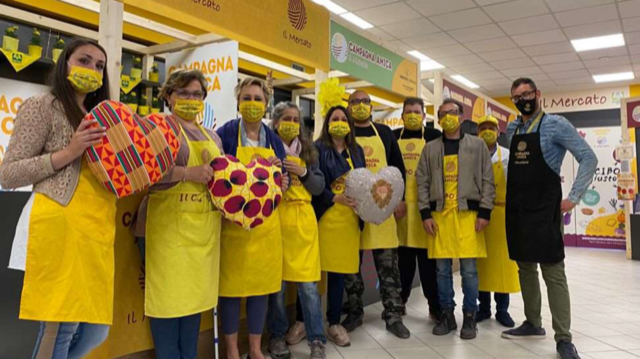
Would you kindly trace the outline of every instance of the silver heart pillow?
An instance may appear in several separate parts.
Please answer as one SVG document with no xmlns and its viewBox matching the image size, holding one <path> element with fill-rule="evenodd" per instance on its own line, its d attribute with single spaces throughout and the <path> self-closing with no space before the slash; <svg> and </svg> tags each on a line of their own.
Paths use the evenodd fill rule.
<svg viewBox="0 0 640 359">
<path fill-rule="evenodd" d="M 351 171 L 346 179 L 346 186 L 345 195 L 357 200 L 357 212 L 359 216 L 363 221 L 380 225 L 391 216 L 399 203 L 402 199 L 404 192 L 404 182 L 400 171 L 395 167 L 385 167 L 375 174 L 364 168 L 359 168 Z"/>
</svg>

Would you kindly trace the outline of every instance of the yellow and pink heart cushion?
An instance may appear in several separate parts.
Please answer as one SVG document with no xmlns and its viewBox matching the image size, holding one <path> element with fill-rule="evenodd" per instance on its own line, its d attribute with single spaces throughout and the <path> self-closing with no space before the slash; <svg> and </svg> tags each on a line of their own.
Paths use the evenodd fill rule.
<svg viewBox="0 0 640 359">
<path fill-rule="evenodd" d="M 119 198 L 137 193 L 160 181 L 165 174 L 171 169 L 175 162 L 180 145 L 180 132 L 179 125 L 169 116 L 162 114 L 153 114 L 143 118 L 132 112 L 125 104 L 114 101 L 103 101 L 86 115 L 84 120 L 97 120 L 97 126 L 101 126 L 107 129 L 106 134 L 101 143 L 88 148 L 85 154 L 90 169 L 104 187 Z"/>
<path fill-rule="evenodd" d="M 224 217 L 247 230 L 254 228 L 262 224 L 274 213 L 282 198 L 282 174 L 281 169 L 262 158 L 253 159 L 246 167 L 235 156 L 227 155 L 223 157 L 216 157 L 211 163 L 214 173 L 214 178 L 209 182 L 208 186 L 213 203 L 221 212 Z"/>
</svg>

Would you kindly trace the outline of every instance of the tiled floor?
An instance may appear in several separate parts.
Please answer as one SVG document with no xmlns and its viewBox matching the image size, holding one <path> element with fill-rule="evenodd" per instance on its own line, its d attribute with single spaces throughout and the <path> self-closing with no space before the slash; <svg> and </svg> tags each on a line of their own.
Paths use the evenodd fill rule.
<svg viewBox="0 0 640 359">
<path fill-rule="evenodd" d="M 572 308 L 574 341 L 583 359 L 625 359 L 640 358 L 640 263 L 627 260 L 624 252 L 568 248 L 566 262 L 572 301 Z M 527 358 L 556 358 L 550 312 L 546 298 L 543 308 L 544 325 L 549 337 L 544 340 L 522 341 L 511 341 L 499 338 L 502 328 L 494 319 L 480 323 L 478 337 L 471 341 L 460 340 L 458 333 L 442 337 L 433 336 L 431 332 L 434 324 L 427 318 L 428 310 L 427 304 L 419 289 L 415 289 L 411 297 L 404 322 L 412 333 L 411 339 L 399 340 L 385 330 L 384 322 L 380 318 L 382 307 L 380 303 L 367 307 L 363 326 L 351 334 L 352 346 L 347 348 L 338 348 L 329 343 L 327 347 L 327 359 L 444 359 Z M 510 313 L 518 323 L 524 320 L 521 295 L 512 295 Z M 308 346 L 304 342 L 291 348 L 295 358 L 308 358 L 309 352 Z M 460 277 L 456 275 L 456 300 L 461 303 Z M 457 312 L 459 326 L 462 320 L 460 306 Z"/>
</svg>

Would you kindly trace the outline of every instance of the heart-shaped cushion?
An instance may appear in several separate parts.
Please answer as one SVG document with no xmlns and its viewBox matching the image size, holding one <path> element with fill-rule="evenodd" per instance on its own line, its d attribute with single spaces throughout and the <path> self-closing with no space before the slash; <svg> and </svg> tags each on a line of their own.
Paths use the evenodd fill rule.
<svg viewBox="0 0 640 359">
<path fill-rule="evenodd" d="M 215 175 L 208 185 L 213 203 L 220 211 L 225 218 L 248 230 L 263 224 L 273 213 L 282 199 L 282 173 L 280 168 L 273 165 L 265 159 L 258 157 L 245 166 L 234 156 L 228 155 L 215 158 L 211 163 Z"/>
<path fill-rule="evenodd" d="M 357 200 L 357 212 L 359 216 L 363 221 L 380 225 L 394 213 L 396 207 L 402 199 L 404 192 L 404 183 L 400 171 L 395 167 L 385 167 L 375 174 L 364 168 L 360 168 L 350 171 L 346 179 L 346 186 L 345 195 Z"/>
<path fill-rule="evenodd" d="M 102 143 L 88 147 L 86 156 L 89 167 L 92 172 L 106 189 L 120 198 L 139 192 L 160 181 L 165 174 L 171 169 L 175 162 L 180 144 L 180 131 L 179 126 L 171 117 L 160 114 L 153 114 L 147 117 L 143 118 L 132 112 L 127 105 L 114 101 L 103 101 L 85 116 L 84 120 L 97 120 L 97 125 L 108 129 Z"/>
</svg>

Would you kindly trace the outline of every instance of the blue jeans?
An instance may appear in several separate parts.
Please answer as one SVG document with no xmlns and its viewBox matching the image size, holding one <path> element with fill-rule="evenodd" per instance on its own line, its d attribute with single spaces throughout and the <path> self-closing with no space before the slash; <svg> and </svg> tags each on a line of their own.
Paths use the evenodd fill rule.
<svg viewBox="0 0 640 359">
<path fill-rule="evenodd" d="M 462 287 L 464 296 L 463 305 L 463 311 L 477 312 L 478 308 L 478 278 L 475 258 L 461 258 L 460 261 L 462 281 Z M 456 304 L 454 300 L 455 292 L 453 288 L 452 259 L 436 259 L 438 292 L 441 306 L 443 310 L 455 308 Z"/>
<path fill-rule="evenodd" d="M 177 318 L 150 318 L 150 326 L 155 348 L 156 359 L 195 359 L 197 356 L 198 341 L 200 329 L 201 313 Z"/>
<path fill-rule="evenodd" d="M 110 327 L 107 325 L 71 322 L 41 322 L 39 331 L 32 359 L 81 359 L 106 340 Z"/>
<path fill-rule="evenodd" d="M 343 302 L 344 292 L 344 282 L 345 274 L 339 273 L 327 272 L 327 280 L 328 284 L 327 293 L 327 310 L 326 315 L 329 326 L 340 324 L 340 318 L 341 320 Z M 305 314 L 300 303 L 300 298 L 298 294 L 296 305 L 296 320 L 300 322 L 305 322 L 304 316 Z"/>
<path fill-rule="evenodd" d="M 496 304 L 496 312 L 507 312 L 509 307 L 510 301 L 510 297 L 508 293 L 494 293 L 494 297 Z M 481 312 L 491 312 L 491 292 L 484 292 L 480 291 L 479 294 L 479 308 Z"/>
<path fill-rule="evenodd" d="M 294 283 L 298 290 L 298 296 L 305 320 L 305 326 L 308 342 L 319 341 L 326 343 L 326 338 L 324 334 L 324 326 L 320 298 L 315 282 L 298 282 Z M 286 310 L 285 299 L 285 294 L 286 286 L 284 282 L 281 291 L 270 295 L 268 307 L 268 328 L 272 338 L 283 338 L 289 326 Z"/>
</svg>

